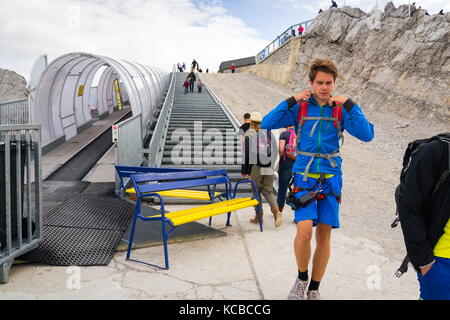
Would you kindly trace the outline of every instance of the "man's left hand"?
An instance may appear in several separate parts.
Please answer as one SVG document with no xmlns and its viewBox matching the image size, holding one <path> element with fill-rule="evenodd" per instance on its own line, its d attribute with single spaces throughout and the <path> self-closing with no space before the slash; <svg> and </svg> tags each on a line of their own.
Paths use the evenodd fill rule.
<svg viewBox="0 0 450 320">
<path fill-rule="evenodd" d="M 329 105 L 333 105 L 333 102 L 336 102 L 336 104 L 343 104 L 349 99 L 341 96 L 333 96 L 331 97 L 330 98 L 328 102 Z"/>
</svg>

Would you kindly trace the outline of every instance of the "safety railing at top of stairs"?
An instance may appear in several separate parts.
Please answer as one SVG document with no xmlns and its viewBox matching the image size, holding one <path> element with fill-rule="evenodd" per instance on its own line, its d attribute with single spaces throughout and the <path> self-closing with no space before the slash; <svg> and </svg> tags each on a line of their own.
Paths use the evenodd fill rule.
<svg viewBox="0 0 450 320">
<path fill-rule="evenodd" d="M 146 165 L 150 167 L 160 167 L 161 165 L 163 154 L 163 150 L 168 130 L 169 124 L 169 120 L 171 115 L 174 98 L 174 94 L 175 90 L 177 73 L 176 65 L 173 66 L 171 81 L 169 87 L 163 106 L 161 110 L 149 144 L 149 148 L 144 150 L 144 153 L 148 153 L 148 159 Z"/>
<path fill-rule="evenodd" d="M 43 237 L 42 202 L 42 161 L 41 126 L 35 125 L 0 125 L 0 233 L 0 284 L 8 283 L 8 274 L 14 259 L 35 248 Z"/>
<path fill-rule="evenodd" d="M 292 38 L 298 37 L 298 28 L 301 24 L 304 28 L 303 33 L 307 31 L 310 25 L 315 19 L 311 19 L 306 21 L 293 25 L 289 27 L 283 32 L 279 35 L 268 45 L 256 55 L 256 64 L 257 64 L 268 58 L 272 54 L 285 43 Z"/>
</svg>

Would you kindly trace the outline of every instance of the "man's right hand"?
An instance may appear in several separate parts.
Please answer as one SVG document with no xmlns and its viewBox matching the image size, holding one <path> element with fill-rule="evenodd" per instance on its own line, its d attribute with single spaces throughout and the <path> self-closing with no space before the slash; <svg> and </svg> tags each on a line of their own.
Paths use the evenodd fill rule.
<svg viewBox="0 0 450 320">
<path fill-rule="evenodd" d="M 307 89 L 309 90 L 305 90 L 298 93 L 293 96 L 297 102 L 301 102 L 299 101 L 303 99 L 307 100 L 311 97 L 312 93 L 311 90 Z"/>
<path fill-rule="evenodd" d="M 431 264 L 425 267 L 420 267 L 421 272 L 422 276 L 425 276 L 427 274 L 434 264 L 434 263 Z"/>
</svg>

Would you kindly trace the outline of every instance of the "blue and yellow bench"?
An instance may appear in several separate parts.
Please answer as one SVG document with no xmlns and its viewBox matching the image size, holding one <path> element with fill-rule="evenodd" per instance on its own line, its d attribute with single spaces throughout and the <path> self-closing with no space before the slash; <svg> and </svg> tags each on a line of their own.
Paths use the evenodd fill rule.
<svg viewBox="0 0 450 320">
<path fill-rule="evenodd" d="M 255 182 L 251 180 L 243 180 L 236 182 L 233 191 L 231 182 L 228 177 L 226 170 L 178 170 L 174 169 L 156 170 L 164 168 L 150 168 L 116 166 L 116 170 L 121 178 L 121 188 L 126 189 L 122 179 L 125 175 L 130 178 L 137 198 L 128 247 L 126 259 L 146 264 L 155 267 L 168 270 L 169 266 L 167 243 L 168 237 L 178 226 L 206 218 L 210 218 L 219 214 L 228 213 L 226 226 L 230 226 L 230 216 L 232 211 L 248 207 L 255 207 L 257 214 L 261 214 L 258 198 L 258 193 Z M 161 267 L 156 265 L 137 260 L 130 259 L 131 252 L 136 224 L 138 218 L 145 221 L 161 221 L 165 261 L 165 267 Z M 219 202 L 204 205 L 188 209 L 165 213 L 164 206 L 164 192 L 176 190 L 181 197 L 183 190 L 189 192 L 184 188 L 199 187 L 202 186 L 208 186 L 209 201 L 219 200 Z M 142 200 L 147 197 L 157 197 L 160 201 L 160 214 L 149 216 L 144 216 L 141 211 Z M 236 198 L 237 189 L 240 183 L 250 183 L 252 187 L 253 197 L 240 198 Z M 216 186 L 222 184 L 225 186 L 225 192 L 217 194 L 215 192 Z M 260 221 L 260 231 L 262 231 L 262 224 Z M 133 168 L 137 171 L 133 174 Z M 170 230 L 166 231 L 168 225 Z"/>
<path fill-rule="evenodd" d="M 136 193 L 134 187 L 126 188 L 124 178 L 130 178 L 132 174 L 145 173 L 161 173 L 178 172 L 199 171 L 202 169 L 189 169 L 167 168 L 140 167 L 124 166 L 116 166 L 116 170 L 119 176 L 120 180 L 120 191 L 124 193 L 129 196 L 131 200 L 136 200 Z M 224 195 L 224 193 L 217 192 L 213 192 L 209 187 L 208 191 L 204 191 L 183 189 L 175 189 L 165 191 L 155 192 L 164 197 L 169 197 L 189 199 L 200 200 L 211 200 L 211 201 Z"/>
</svg>

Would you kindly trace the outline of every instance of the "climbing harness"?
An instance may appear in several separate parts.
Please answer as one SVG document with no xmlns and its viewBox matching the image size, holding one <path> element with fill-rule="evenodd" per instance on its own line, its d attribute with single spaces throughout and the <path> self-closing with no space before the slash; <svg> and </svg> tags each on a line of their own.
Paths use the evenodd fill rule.
<svg viewBox="0 0 450 320">
<path fill-rule="evenodd" d="M 308 188 L 296 187 L 292 187 L 294 178 L 291 178 L 289 185 L 289 191 L 286 200 L 286 204 L 290 206 L 293 210 L 297 210 L 308 206 L 315 200 L 321 200 L 325 199 L 329 196 L 334 196 L 340 205 L 341 199 L 341 195 L 336 194 L 334 193 L 330 184 L 323 173 L 321 173 L 319 178 L 316 183 L 316 184 Z M 322 187 L 324 183 L 327 183 L 330 189 L 331 193 L 323 193 L 323 189 Z M 298 198 L 297 198 L 295 194 L 302 191 L 306 191 L 308 192 Z M 317 188 L 314 192 L 313 190 L 317 185 Z"/>
</svg>

